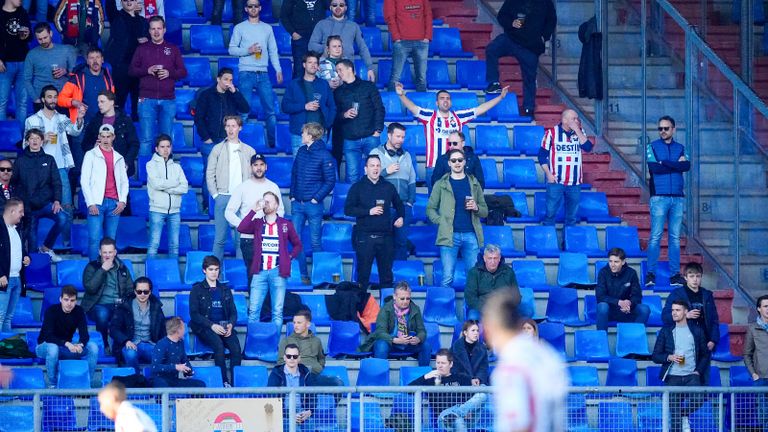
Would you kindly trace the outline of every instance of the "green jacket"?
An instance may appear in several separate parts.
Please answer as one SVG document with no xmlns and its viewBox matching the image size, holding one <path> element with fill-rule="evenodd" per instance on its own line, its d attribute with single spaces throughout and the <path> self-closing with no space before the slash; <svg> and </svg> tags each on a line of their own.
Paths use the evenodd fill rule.
<svg viewBox="0 0 768 432">
<path fill-rule="evenodd" d="M 375 331 L 368 336 L 358 349 L 358 351 L 371 351 L 376 340 L 385 340 L 391 344 L 393 337 L 393 333 L 397 323 L 397 319 L 394 308 L 394 300 L 390 300 L 381 308 L 377 318 Z M 425 341 L 427 336 L 422 314 L 420 308 L 413 302 L 411 302 L 407 320 L 409 333 L 414 332 L 421 341 Z"/>
<path fill-rule="evenodd" d="M 317 374 L 321 373 L 325 366 L 326 360 L 321 340 L 309 330 L 308 336 L 303 337 L 295 333 L 293 333 L 287 337 L 282 339 L 279 344 L 277 365 L 284 364 L 284 354 L 286 345 L 291 344 L 295 344 L 299 347 L 299 351 L 301 356 L 300 360 L 301 364 L 307 366 L 312 372 Z"/>
<path fill-rule="evenodd" d="M 481 311 L 487 297 L 495 290 L 501 288 L 511 288 L 516 295 L 516 303 L 519 305 L 521 299 L 517 282 L 513 269 L 508 265 L 504 263 L 500 263 L 498 268 L 494 273 L 490 273 L 486 268 L 484 263 L 479 263 L 467 272 L 467 279 L 464 296 L 465 302 L 470 309 Z"/>
<path fill-rule="evenodd" d="M 455 212 L 455 201 L 452 189 L 449 181 L 450 173 L 448 173 L 435 183 L 426 208 L 427 216 L 431 222 L 438 225 L 437 238 L 435 244 L 439 246 L 453 247 L 453 219 Z M 488 216 L 488 208 L 485 201 L 482 188 L 474 176 L 466 175 L 469 178 L 472 195 L 478 207 L 478 211 L 472 213 L 472 223 L 478 242 L 479 247 L 483 247 L 483 233 L 480 218 Z"/>
</svg>

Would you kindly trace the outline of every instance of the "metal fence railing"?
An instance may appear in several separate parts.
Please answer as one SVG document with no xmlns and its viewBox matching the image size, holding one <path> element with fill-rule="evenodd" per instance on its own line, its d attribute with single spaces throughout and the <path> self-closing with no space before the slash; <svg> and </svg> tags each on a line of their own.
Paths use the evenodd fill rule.
<svg viewBox="0 0 768 432">
<path fill-rule="evenodd" d="M 152 417 L 162 432 L 202 430 L 183 426 L 193 419 L 212 415 L 222 422 L 231 421 L 235 425 L 238 412 L 237 401 L 242 400 L 245 404 L 239 415 L 264 421 L 274 415 L 278 422 L 283 418 L 283 431 L 290 432 L 313 430 L 359 432 L 419 432 L 427 430 L 458 432 L 469 430 L 495 431 L 492 387 L 317 387 L 311 388 L 151 389 L 129 389 L 129 400 Z M 599 430 L 605 432 L 635 430 L 668 432 L 682 430 L 687 426 L 693 431 L 727 431 L 758 430 L 768 423 L 768 388 L 686 387 L 572 387 L 562 413 L 567 430 Z M 112 423 L 100 413 L 95 390 L 76 390 L 0 391 L 0 431 L 31 431 L 112 430 Z M 207 405 L 215 405 L 215 399 L 226 399 L 221 406 L 234 415 L 226 418 L 217 415 L 216 408 L 200 404 L 193 415 L 177 412 L 184 403 L 205 399 Z M 297 414 L 309 408 L 313 414 L 305 421 L 297 423 Z M 234 430 L 222 426 L 217 430 Z"/>
</svg>

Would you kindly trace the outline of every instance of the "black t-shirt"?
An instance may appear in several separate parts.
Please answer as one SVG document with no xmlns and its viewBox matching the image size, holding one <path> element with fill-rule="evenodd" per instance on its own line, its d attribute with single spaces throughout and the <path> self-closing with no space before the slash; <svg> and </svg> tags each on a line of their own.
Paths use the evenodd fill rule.
<svg viewBox="0 0 768 432">
<path fill-rule="evenodd" d="M 690 310 L 698 309 L 700 312 L 700 317 L 692 321 L 696 322 L 702 329 L 706 329 L 706 324 L 704 316 L 705 312 L 703 305 L 703 293 L 701 288 L 696 292 L 695 292 L 686 286 L 685 289 L 688 298 L 690 302 Z"/>
<path fill-rule="evenodd" d="M 27 12 L 20 6 L 15 12 L 8 12 L 0 9 L 0 59 L 4 62 L 23 62 L 29 50 L 28 43 L 34 36 L 32 32 L 30 21 Z M 20 27 L 28 27 L 30 36 L 25 40 L 20 40 Z"/>
</svg>

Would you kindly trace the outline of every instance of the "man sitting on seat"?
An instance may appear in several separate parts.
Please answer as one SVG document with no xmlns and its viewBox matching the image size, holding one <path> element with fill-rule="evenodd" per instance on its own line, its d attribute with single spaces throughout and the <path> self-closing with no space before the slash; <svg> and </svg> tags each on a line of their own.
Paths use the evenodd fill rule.
<svg viewBox="0 0 768 432">
<path fill-rule="evenodd" d="M 284 364 L 275 366 L 268 379 L 268 387 L 302 387 L 313 386 L 317 375 L 313 374 L 308 367 L 300 363 L 301 354 L 299 348 L 296 344 L 289 344 L 285 346 L 283 358 Z M 316 394 L 310 394 L 304 393 L 297 396 L 296 403 L 295 418 L 297 425 L 297 430 L 306 431 L 314 431 L 315 418 L 313 415 L 317 401 Z M 284 421 L 287 422 L 289 418 L 288 409 L 288 400 L 283 402 L 284 412 Z M 284 430 L 288 429 L 287 423 L 284 423 Z"/>
<path fill-rule="evenodd" d="M 483 262 L 479 262 L 467 271 L 467 280 L 465 290 L 465 302 L 468 308 L 467 313 L 467 320 L 479 320 L 482 308 L 488 296 L 495 290 L 499 288 L 509 288 L 516 297 L 518 306 L 521 299 L 517 282 L 513 269 L 503 261 L 500 248 L 493 244 L 487 244 L 483 253 Z"/>
<path fill-rule="evenodd" d="M 129 296 L 122 304 L 117 307 L 110 325 L 110 332 L 114 341 L 115 354 L 122 348 L 122 357 L 126 365 L 132 367 L 139 373 L 139 362 L 151 362 L 152 352 L 155 344 L 166 336 L 165 327 L 165 318 L 162 308 L 162 303 L 158 297 L 152 294 L 152 281 L 146 277 L 138 277 L 134 284 L 134 295 Z"/>
<path fill-rule="evenodd" d="M 182 318 L 174 316 L 168 319 L 165 324 L 166 336 L 156 344 L 152 354 L 153 387 L 206 387 L 205 383 L 200 380 L 189 378 L 195 374 L 187 358 L 183 340 L 186 328 Z M 183 373 L 183 378 L 179 378 L 179 372 Z"/>
<path fill-rule="evenodd" d="M 624 250 L 620 248 L 612 248 L 609 252 L 608 266 L 601 269 L 598 275 L 596 291 L 597 313 L 596 326 L 598 330 L 606 330 L 608 326 L 608 321 L 646 323 L 650 314 L 650 309 L 647 305 L 641 304 L 642 298 L 642 291 L 636 271 L 626 264 L 626 255 Z"/>
</svg>

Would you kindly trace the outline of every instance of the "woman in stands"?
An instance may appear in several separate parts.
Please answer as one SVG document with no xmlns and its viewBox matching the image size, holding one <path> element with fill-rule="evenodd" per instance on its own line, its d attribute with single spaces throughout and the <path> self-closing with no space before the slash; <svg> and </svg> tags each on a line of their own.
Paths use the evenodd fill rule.
<svg viewBox="0 0 768 432">
<path fill-rule="evenodd" d="M 523 320 L 521 324 L 521 330 L 523 334 L 526 334 L 535 339 L 539 340 L 539 335 L 537 323 L 532 319 L 528 318 Z"/>
<path fill-rule="evenodd" d="M 454 374 L 467 376 L 471 378 L 472 385 L 489 385 L 489 370 L 488 349 L 480 339 L 479 321 L 475 320 L 468 320 L 464 322 L 461 335 L 454 343 L 451 350 L 454 358 L 451 373 Z"/>
<path fill-rule="evenodd" d="M 343 44 L 340 35 L 332 35 L 327 38 L 326 45 L 326 50 L 323 56 L 320 60 L 317 76 L 327 81 L 331 89 L 334 90 L 339 87 L 342 83 L 335 68 L 338 61 L 343 60 Z M 331 152 L 337 164 L 337 170 L 341 165 L 343 150 L 343 140 L 341 128 L 335 123 L 332 129 Z"/>
</svg>

